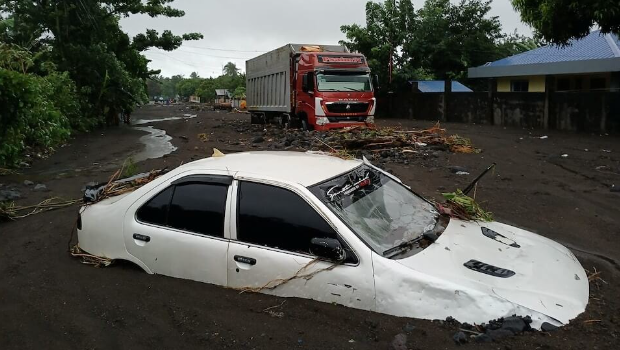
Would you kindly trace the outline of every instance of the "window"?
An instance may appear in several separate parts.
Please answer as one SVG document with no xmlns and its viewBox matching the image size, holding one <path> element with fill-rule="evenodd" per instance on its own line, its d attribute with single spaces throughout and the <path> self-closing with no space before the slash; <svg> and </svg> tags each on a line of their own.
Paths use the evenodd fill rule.
<svg viewBox="0 0 620 350">
<path fill-rule="evenodd" d="M 168 226 L 182 230 L 204 234 L 217 237 L 224 237 L 224 225 L 225 207 L 228 187 L 224 185 L 220 185 L 199 183 L 191 183 L 176 186 L 169 210 L 168 219 Z"/>
<path fill-rule="evenodd" d="M 161 192 L 150 200 L 137 211 L 137 219 L 142 222 L 218 237 L 224 237 L 224 220 L 228 186 L 224 184 L 216 184 L 191 182 L 174 185 Z"/>
<path fill-rule="evenodd" d="M 165 226 L 166 224 L 168 210 L 170 201 L 174 187 L 169 187 L 154 197 L 141 207 L 137 212 L 137 219 L 142 222 L 158 225 Z"/>
<path fill-rule="evenodd" d="M 556 86 L 557 91 L 569 91 L 570 89 L 570 79 L 568 78 L 559 78 L 557 81 L 557 88 Z"/>
<path fill-rule="evenodd" d="M 583 86 L 582 79 L 581 77 L 576 77 L 574 81 L 575 85 L 575 90 L 582 90 Z"/>
<path fill-rule="evenodd" d="M 529 90 L 529 81 L 527 80 L 511 80 L 511 91 L 514 92 L 528 92 Z"/>
<path fill-rule="evenodd" d="M 312 238 L 337 238 L 337 234 L 332 228 L 307 202 L 291 191 L 272 186 L 248 182 L 241 182 L 239 190 L 238 215 L 238 229 L 237 236 L 240 241 L 295 252 L 310 253 L 310 242 Z"/>
<path fill-rule="evenodd" d="M 606 80 L 605 78 L 602 78 L 598 77 L 600 78 L 591 78 L 590 81 L 590 90 L 601 90 L 606 88 L 607 87 Z"/>
<path fill-rule="evenodd" d="M 347 91 L 366 92 L 371 91 L 371 82 L 369 74 L 363 74 L 355 73 L 357 74 L 330 73 L 328 74 L 317 74 L 318 91 Z"/>
</svg>

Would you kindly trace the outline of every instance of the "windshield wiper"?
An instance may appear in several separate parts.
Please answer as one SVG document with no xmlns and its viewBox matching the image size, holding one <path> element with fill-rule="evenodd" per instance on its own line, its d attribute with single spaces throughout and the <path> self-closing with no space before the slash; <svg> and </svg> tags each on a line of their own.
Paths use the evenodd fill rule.
<svg viewBox="0 0 620 350">
<path fill-rule="evenodd" d="M 344 86 L 346 87 L 343 87 L 343 88 L 351 90 L 351 91 L 362 92 L 363 90 L 356 89 L 348 87 Z"/>
<path fill-rule="evenodd" d="M 390 258 L 397 255 L 401 254 L 402 252 L 411 248 L 417 243 L 424 239 L 425 239 L 433 243 L 438 239 L 437 233 L 435 235 L 434 230 L 428 231 L 417 237 L 409 241 L 404 242 L 394 247 L 393 247 L 386 250 L 381 254 L 385 257 Z"/>
<path fill-rule="evenodd" d="M 407 250 L 411 248 L 417 243 L 424 238 L 424 234 L 419 236 L 409 241 L 404 242 L 398 245 L 388 249 L 381 254 L 385 257 L 390 258 L 401 253 L 405 250 Z M 395 253 L 397 254 L 392 254 Z"/>
</svg>

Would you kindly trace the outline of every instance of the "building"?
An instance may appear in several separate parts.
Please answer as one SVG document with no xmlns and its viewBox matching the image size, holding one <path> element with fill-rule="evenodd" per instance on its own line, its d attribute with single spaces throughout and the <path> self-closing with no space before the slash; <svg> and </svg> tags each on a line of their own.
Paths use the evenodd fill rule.
<svg viewBox="0 0 620 350">
<path fill-rule="evenodd" d="M 229 90 L 225 89 L 215 89 L 216 94 L 216 98 L 215 103 L 223 103 L 230 102 L 228 101 L 232 98 L 232 94 Z"/>
<path fill-rule="evenodd" d="M 433 80 L 431 81 L 427 80 L 423 81 L 409 81 L 412 87 L 412 92 L 425 93 L 441 93 L 445 92 L 445 81 L 441 80 Z M 457 81 L 451 81 L 451 92 L 471 92 L 473 91 L 466 86 Z"/>
<path fill-rule="evenodd" d="M 564 92 L 620 91 L 620 40 L 617 34 L 602 34 L 598 31 L 593 31 L 586 37 L 570 41 L 569 45 L 565 46 L 549 45 L 488 63 L 482 66 L 468 69 L 468 78 L 492 78 L 492 90 L 498 92 L 547 92 L 551 91 Z"/>
</svg>

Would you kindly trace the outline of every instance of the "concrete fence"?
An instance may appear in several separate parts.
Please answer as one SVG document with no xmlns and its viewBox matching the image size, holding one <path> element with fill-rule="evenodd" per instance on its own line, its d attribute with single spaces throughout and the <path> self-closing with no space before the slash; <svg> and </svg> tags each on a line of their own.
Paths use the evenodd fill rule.
<svg viewBox="0 0 620 350">
<path fill-rule="evenodd" d="M 620 92 L 553 92 L 543 93 L 509 92 L 491 93 L 485 92 L 417 93 L 398 93 L 378 99 L 378 117 L 408 118 L 412 119 L 472 123 L 540 129 L 551 129 L 596 132 L 620 132 Z"/>
</svg>

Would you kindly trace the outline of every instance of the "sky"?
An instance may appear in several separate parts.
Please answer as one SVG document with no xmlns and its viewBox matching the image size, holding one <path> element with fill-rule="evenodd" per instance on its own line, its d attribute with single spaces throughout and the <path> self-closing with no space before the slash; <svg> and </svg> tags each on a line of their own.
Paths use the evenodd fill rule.
<svg viewBox="0 0 620 350">
<path fill-rule="evenodd" d="M 244 72 L 246 60 L 289 43 L 312 44 L 335 44 L 346 38 L 340 30 L 340 25 L 357 23 L 361 25 L 365 24 L 365 0 L 219 0 L 175 0 L 171 6 L 186 11 L 186 16 L 179 18 L 170 18 L 162 17 L 152 18 L 147 15 L 135 15 L 121 20 L 121 26 L 131 37 L 148 29 L 154 29 L 160 32 L 167 29 L 178 35 L 190 32 L 201 32 L 205 38 L 197 41 L 187 41 L 177 50 L 168 52 L 157 49 L 151 49 L 145 52 L 146 57 L 152 61 L 149 65 L 149 69 L 161 69 L 163 76 L 181 75 L 188 76 L 195 71 L 202 77 L 216 77 L 221 75 L 223 66 L 228 62 L 233 62 Z M 531 29 L 520 21 L 519 15 L 514 10 L 509 0 L 493 0 L 490 16 L 499 16 L 504 32 L 509 33 L 516 31 L 524 35 L 531 35 Z M 412 0 L 416 9 L 421 8 L 425 0 Z"/>
</svg>

